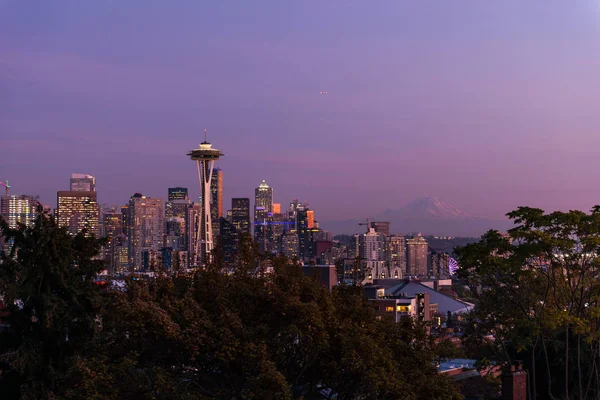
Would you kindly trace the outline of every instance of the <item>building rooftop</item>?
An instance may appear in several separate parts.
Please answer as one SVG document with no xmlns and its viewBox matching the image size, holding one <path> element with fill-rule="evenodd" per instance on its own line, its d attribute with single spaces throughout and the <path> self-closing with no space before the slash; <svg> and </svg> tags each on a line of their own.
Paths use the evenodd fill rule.
<svg viewBox="0 0 600 400">
<path fill-rule="evenodd" d="M 457 300 L 445 294 L 439 292 L 429 287 L 418 282 L 409 282 L 403 281 L 403 282 L 385 289 L 385 296 L 414 296 L 419 293 L 429 293 L 430 297 L 430 302 L 438 304 L 438 311 L 445 314 L 448 312 L 455 313 L 461 313 L 470 311 L 473 307 L 472 304 Z"/>
</svg>

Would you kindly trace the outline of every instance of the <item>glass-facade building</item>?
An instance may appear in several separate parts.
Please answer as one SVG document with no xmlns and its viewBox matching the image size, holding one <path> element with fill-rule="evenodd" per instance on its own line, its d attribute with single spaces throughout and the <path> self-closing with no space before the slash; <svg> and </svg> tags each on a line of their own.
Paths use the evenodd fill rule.
<svg viewBox="0 0 600 400">
<path fill-rule="evenodd" d="M 57 222 L 60 227 L 65 227 L 71 234 L 75 235 L 85 229 L 85 236 L 99 236 L 98 226 L 99 210 L 97 199 L 97 193 L 94 191 L 57 191 L 57 207 L 56 212 Z"/>
</svg>

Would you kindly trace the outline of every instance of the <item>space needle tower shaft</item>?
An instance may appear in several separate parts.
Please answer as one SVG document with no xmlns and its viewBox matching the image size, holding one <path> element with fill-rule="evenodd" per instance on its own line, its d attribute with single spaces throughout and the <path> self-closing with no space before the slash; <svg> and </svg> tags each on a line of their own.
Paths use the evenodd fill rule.
<svg viewBox="0 0 600 400">
<path fill-rule="evenodd" d="M 196 235 L 194 242 L 194 253 L 191 261 L 193 266 L 205 265 L 210 262 L 211 253 L 214 247 L 210 208 L 211 196 L 211 186 L 214 164 L 223 154 L 209 143 L 206 138 L 206 130 L 204 131 L 205 139 L 197 148 L 192 150 L 187 154 L 197 165 L 198 176 L 201 194 L 201 210 L 197 217 L 196 226 Z"/>
</svg>

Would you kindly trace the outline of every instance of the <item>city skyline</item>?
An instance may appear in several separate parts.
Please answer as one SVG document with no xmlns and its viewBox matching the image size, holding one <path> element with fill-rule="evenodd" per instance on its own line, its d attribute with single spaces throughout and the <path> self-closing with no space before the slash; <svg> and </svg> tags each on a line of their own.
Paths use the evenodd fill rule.
<svg viewBox="0 0 600 400">
<path fill-rule="evenodd" d="M 516 0 L 490 4 L 472 1 L 456 4 L 403 4 L 385 1 L 378 8 L 368 4 L 282 4 L 264 1 L 261 6 L 192 3 L 146 7 L 135 1 L 120 5 L 115 15 L 108 5 L 67 2 L 30 7 L 23 2 L 0 2 L 0 85 L 5 95 L 0 98 L 0 130 L 4 152 L 0 163 L 1 179 L 11 181 L 11 193 L 39 195 L 43 203 L 52 205 L 56 190 L 65 190 L 64 177 L 74 172 L 97 176 L 100 203 L 122 204 L 135 192 L 162 198 L 167 187 L 183 186 L 191 189 L 190 198 L 198 198 L 194 177 L 180 154 L 208 128 L 209 139 L 229 154 L 220 164 L 227 177 L 224 189 L 225 205 L 234 197 L 250 197 L 254 186 L 264 178 L 275 188 L 281 201 L 300 196 L 318 210 L 322 221 L 359 217 L 399 207 L 418 197 L 434 195 L 472 214 L 496 219 L 523 203 L 547 209 L 590 209 L 600 198 L 594 149 L 600 142 L 600 118 L 596 116 L 598 59 L 600 5 L 589 3 L 532 2 L 525 4 Z M 341 207 L 335 198 L 353 198 Z M 354 161 L 367 156 L 368 165 Z"/>
</svg>

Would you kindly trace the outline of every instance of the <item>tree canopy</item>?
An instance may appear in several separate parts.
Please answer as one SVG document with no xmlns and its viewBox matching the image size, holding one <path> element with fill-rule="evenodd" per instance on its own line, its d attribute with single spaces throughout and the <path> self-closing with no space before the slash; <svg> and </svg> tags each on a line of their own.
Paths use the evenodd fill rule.
<svg viewBox="0 0 600 400">
<path fill-rule="evenodd" d="M 470 289 L 477 303 L 474 313 L 467 319 L 465 341 L 484 345 L 492 351 L 491 356 L 501 362 L 509 363 L 521 358 L 529 372 L 531 397 L 558 399 L 594 399 L 600 397 L 600 317 L 600 207 L 596 207 L 589 213 L 577 211 L 545 213 L 542 209 L 522 207 L 508 214 L 517 226 L 505 234 L 490 230 L 480 241 L 456 250 L 460 265 L 459 275 L 468 280 Z"/>
<path fill-rule="evenodd" d="M 437 373 L 436 364 L 442 353 L 422 326 L 409 319 L 400 324 L 378 319 L 357 285 L 339 286 L 331 292 L 310 277 L 305 276 L 300 266 L 282 257 L 266 257 L 257 253 L 248 238 L 243 238 L 235 268 L 224 268 L 217 253 L 213 264 L 188 274 L 158 273 L 153 280 L 131 275 L 125 279 L 125 287 L 120 289 L 109 283 L 97 285 L 93 278 L 104 266 L 96 258 L 102 242 L 82 235 L 71 236 L 48 215 L 40 215 L 32 227 L 13 230 L 3 224 L 3 234 L 12 244 L 11 252 L 3 256 L 0 266 L 0 292 L 4 305 L 3 328 L 0 332 L 0 393 L 7 399 L 291 399 L 459 399 L 458 395 L 449 380 Z"/>
</svg>

